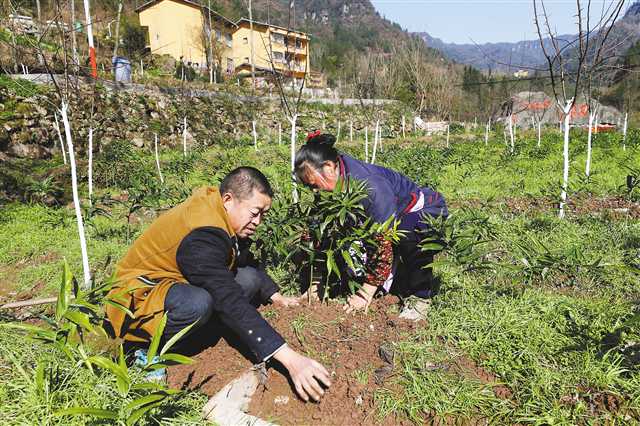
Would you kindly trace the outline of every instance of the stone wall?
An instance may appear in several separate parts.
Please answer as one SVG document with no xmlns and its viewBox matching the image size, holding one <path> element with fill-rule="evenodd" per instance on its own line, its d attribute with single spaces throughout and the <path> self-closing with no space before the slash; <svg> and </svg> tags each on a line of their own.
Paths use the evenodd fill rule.
<svg viewBox="0 0 640 426">
<path fill-rule="evenodd" d="M 177 93 L 163 93 L 159 90 L 137 91 L 116 91 L 99 88 L 94 92 L 91 86 L 81 85 L 70 97 L 71 126 L 75 146 L 79 148 L 87 145 L 89 128 L 94 127 L 94 144 L 96 152 L 113 140 L 127 140 L 139 148 L 151 147 L 156 132 L 161 145 L 176 146 L 182 144 L 183 117 L 187 116 L 187 145 L 192 146 L 210 145 L 222 142 L 251 140 L 252 119 L 256 121 L 260 142 L 277 141 L 278 123 L 282 126 L 283 140 L 287 140 L 290 130 L 279 101 L 243 98 L 230 96 L 187 96 Z M 4 159 L 11 157 L 47 158 L 59 150 L 59 138 L 56 128 L 55 115 L 61 101 L 52 89 L 30 96 L 18 96 L 7 87 L 0 87 L 0 156 Z M 371 129 L 377 119 L 381 121 L 384 136 L 392 136 L 401 131 L 401 116 L 406 113 L 409 124 L 411 115 L 398 103 L 366 106 L 322 105 L 314 103 L 302 103 L 297 125 L 301 138 L 308 130 L 321 129 L 336 133 L 338 120 L 341 122 L 341 139 L 349 138 L 349 121 L 353 121 L 354 132 L 358 132 L 368 125 Z"/>
</svg>

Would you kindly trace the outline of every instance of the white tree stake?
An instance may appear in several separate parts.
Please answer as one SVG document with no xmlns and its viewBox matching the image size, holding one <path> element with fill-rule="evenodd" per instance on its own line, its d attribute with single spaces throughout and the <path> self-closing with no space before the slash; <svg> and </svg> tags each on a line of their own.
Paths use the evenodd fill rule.
<svg viewBox="0 0 640 426">
<path fill-rule="evenodd" d="M 514 151 L 514 140 L 515 138 L 513 126 L 513 119 L 511 114 L 509 117 L 509 124 L 508 129 L 509 127 L 510 145 L 510 152 L 513 153 Z"/>
<path fill-rule="evenodd" d="M 537 137 L 538 135 L 537 142 L 537 147 L 539 148 L 541 145 L 541 121 L 538 121 L 537 126 Z"/>
<path fill-rule="evenodd" d="M 69 160 L 71 168 L 72 182 L 72 191 L 77 222 L 80 244 L 84 279 L 82 289 L 89 289 L 91 280 L 84 229 L 81 208 L 78 192 L 78 186 L 76 170 L 76 165 L 73 145 L 69 121 L 67 111 L 67 105 L 63 100 L 61 111 L 61 115 L 63 122 L 69 155 Z"/>
<path fill-rule="evenodd" d="M 164 181 L 163 176 L 161 170 L 159 158 L 158 143 L 158 136 L 155 132 L 154 135 L 154 144 L 155 156 L 156 164 L 161 184 L 164 184 Z"/>
<path fill-rule="evenodd" d="M 186 135 L 187 129 L 187 120 L 186 115 L 183 120 L 183 156 L 186 157 L 187 153 Z"/>
<path fill-rule="evenodd" d="M 489 130 L 490 126 L 490 120 L 489 120 L 486 125 L 485 130 L 485 145 L 488 145 Z"/>
<path fill-rule="evenodd" d="M 282 127 L 281 123 L 278 123 L 278 145 L 281 145 L 282 141 Z"/>
<path fill-rule="evenodd" d="M 353 123 L 354 122 L 350 121 L 350 141 L 352 144 L 353 140 Z"/>
<path fill-rule="evenodd" d="M 341 123 L 342 122 L 338 121 L 337 130 L 336 143 L 338 143 L 340 139 L 341 127 Z"/>
<path fill-rule="evenodd" d="M 57 113 L 54 112 L 55 126 L 56 131 L 58 135 L 64 163 L 66 166 L 67 162 L 67 159 L 65 147 L 65 143 L 63 140 L 60 129 L 59 122 L 57 118 Z"/>
<path fill-rule="evenodd" d="M 295 173 L 295 161 L 296 139 L 296 128 L 297 114 L 294 114 L 290 120 L 291 128 L 291 141 L 290 146 L 291 168 L 291 175 L 293 188 L 292 195 L 294 203 L 297 203 L 299 199 L 298 195 L 297 186 L 297 181 Z"/>
<path fill-rule="evenodd" d="M 628 113 L 625 113 L 624 123 L 623 128 L 623 150 L 626 151 L 626 141 L 628 125 Z"/>
<path fill-rule="evenodd" d="M 92 205 L 93 183 L 92 180 L 93 151 L 93 128 L 90 128 L 89 131 L 88 157 L 88 187 L 89 205 Z"/>
<path fill-rule="evenodd" d="M 573 100 L 568 100 L 562 109 L 564 114 L 563 124 L 564 124 L 563 164 L 563 181 L 559 214 L 560 219 L 565 217 L 565 208 L 567 196 L 569 173 L 569 137 L 570 113 Z"/>
<path fill-rule="evenodd" d="M 252 121 L 252 132 L 254 143 L 254 148 L 256 152 L 258 150 L 257 141 L 256 122 L 254 121 L 256 120 Z"/>
<path fill-rule="evenodd" d="M 369 158 L 369 152 L 368 133 L 368 126 L 365 126 L 365 162 L 368 162 Z"/>
<path fill-rule="evenodd" d="M 590 111 L 589 116 L 589 124 L 587 146 L 587 154 L 585 170 L 585 174 L 588 178 L 590 175 L 591 164 L 592 146 L 592 130 L 596 111 Z"/>
<path fill-rule="evenodd" d="M 450 125 L 448 122 L 447 126 L 446 143 L 446 147 L 449 148 L 450 138 Z"/>
<path fill-rule="evenodd" d="M 376 123 L 374 139 L 374 143 L 372 155 L 371 160 L 371 164 L 375 164 L 377 150 L 379 137 L 379 119 Z"/>
<path fill-rule="evenodd" d="M 403 139 L 406 138 L 405 131 L 405 117 L 403 114 L 402 119 L 402 131 Z"/>
</svg>

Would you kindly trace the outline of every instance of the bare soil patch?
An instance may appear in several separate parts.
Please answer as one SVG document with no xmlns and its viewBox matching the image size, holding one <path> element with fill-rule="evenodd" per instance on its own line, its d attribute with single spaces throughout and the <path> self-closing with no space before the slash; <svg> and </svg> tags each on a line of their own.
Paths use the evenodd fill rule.
<svg viewBox="0 0 640 426">
<path fill-rule="evenodd" d="M 393 342 L 404 340 L 429 324 L 423 321 L 417 322 L 398 319 L 398 298 L 387 296 L 375 301 L 367 314 L 348 315 L 343 312 L 342 305 L 336 303 L 322 304 L 318 302 L 294 308 L 263 309 L 263 314 L 282 335 L 290 346 L 322 363 L 332 375 L 333 383 L 320 403 L 306 403 L 298 398 L 284 370 L 276 362 L 269 368 L 266 384 L 257 390 L 248 409 L 250 414 L 281 425 L 313 424 L 330 425 L 377 424 L 409 424 L 406 419 L 391 416 L 381 421 L 376 417 L 375 392 L 383 387 L 393 390 L 396 386 L 393 379 L 397 373 Z M 206 349 L 195 356 L 196 364 L 176 366 L 169 369 L 169 383 L 173 388 L 198 389 L 211 396 L 252 366 L 252 362 L 243 356 L 228 341 L 220 340 L 217 345 Z M 442 367 L 452 373 L 472 378 L 490 386 L 499 398 L 508 399 L 513 396 L 506 386 L 496 385 L 499 380 L 472 360 L 462 355 L 456 357 Z M 425 413 L 425 421 L 438 419 L 433 414 Z"/>
<path fill-rule="evenodd" d="M 275 310 L 271 308 L 262 311 L 269 321 L 283 336 L 290 346 L 322 363 L 332 375 L 333 383 L 321 403 L 306 403 L 298 398 L 282 368 L 276 365 L 269 369 L 267 383 L 254 394 L 249 414 L 283 425 L 306 424 L 339 425 L 376 423 L 374 404 L 374 394 L 393 373 L 393 354 L 391 342 L 397 341 L 425 326 L 425 322 L 416 323 L 399 319 L 397 313 L 397 298 L 388 296 L 374 302 L 367 314 L 348 315 L 343 312 L 342 306 L 336 303 L 322 304 L 318 302 L 293 308 Z M 226 341 L 221 341 L 215 346 L 207 349 L 196 356 L 197 363 L 189 366 L 176 366 L 169 369 L 169 382 L 173 387 L 199 389 L 208 395 L 213 395 L 233 379 L 253 365 Z M 401 424 L 401 419 L 386 419 L 387 424 Z"/>
</svg>

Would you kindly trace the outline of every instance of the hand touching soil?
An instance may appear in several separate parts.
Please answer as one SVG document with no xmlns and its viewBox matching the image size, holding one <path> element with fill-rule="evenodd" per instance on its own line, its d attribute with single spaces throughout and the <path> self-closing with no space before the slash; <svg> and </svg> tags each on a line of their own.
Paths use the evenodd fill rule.
<svg viewBox="0 0 640 426">
<path fill-rule="evenodd" d="M 288 371 L 294 384 L 297 393 L 305 402 L 309 401 L 309 397 L 318 402 L 324 394 L 324 390 L 320 383 L 327 387 L 331 386 L 330 376 L 326 369 L 320 364 L 312 359 L 299 354 L 287 346 L 285 346 L 274 355 L 274 358 L 284 365 Z"/>
<path fill-rule="evenodd" d="M 299 305 L 299 298 L 287 296 L 284 296 L 278 292 L 271 296 L 271 302 L 276 306 L 286 307 L 297 306 Z"/>
<path fill-rule="evenodd" d="M 367 309 L 371 303 L 377 289 L 377 287 L 368 284 L 364 284 L 356 293 L 350 296 L 347 300 L 347 304 L 343 308 L 347 314 L 349 313 Z"/>
</svg>

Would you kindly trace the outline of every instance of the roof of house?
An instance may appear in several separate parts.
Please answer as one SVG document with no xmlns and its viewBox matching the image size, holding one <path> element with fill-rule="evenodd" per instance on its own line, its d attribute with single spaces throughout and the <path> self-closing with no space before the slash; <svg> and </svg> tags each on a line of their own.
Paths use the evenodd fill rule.
<svg viewBox="0 0 640 426">
<path fill-rule="evenodd" d="M 311 34 L 305 32 L 292 29 L 272 24 L 270 24 L 253 20 L 253 24 L 256 25 L 268 27 L 271 27 L 294 33 L 303 34 L 309 37 L 311 36 Z M 248 18 L 244 17 L 242 17 L 234 24 L 238 26 L 244 22 L 249 23 L 251 22 Z"/>
<path fill-rule="evenodd" d="M 201 4 L 196 0 L 170 0 L 176 2 L 181 3 L 201 9 L 208 10 L 216 20 L 222 21 L 226 24 L 237 27 L 237 24 L 233 22 L 227 18 L 213 10 Z M 163 1 L 164 0 L 151 0 L 141 5 L 134 11 L 138 13 L 147 8 Z"/>
</svg>

